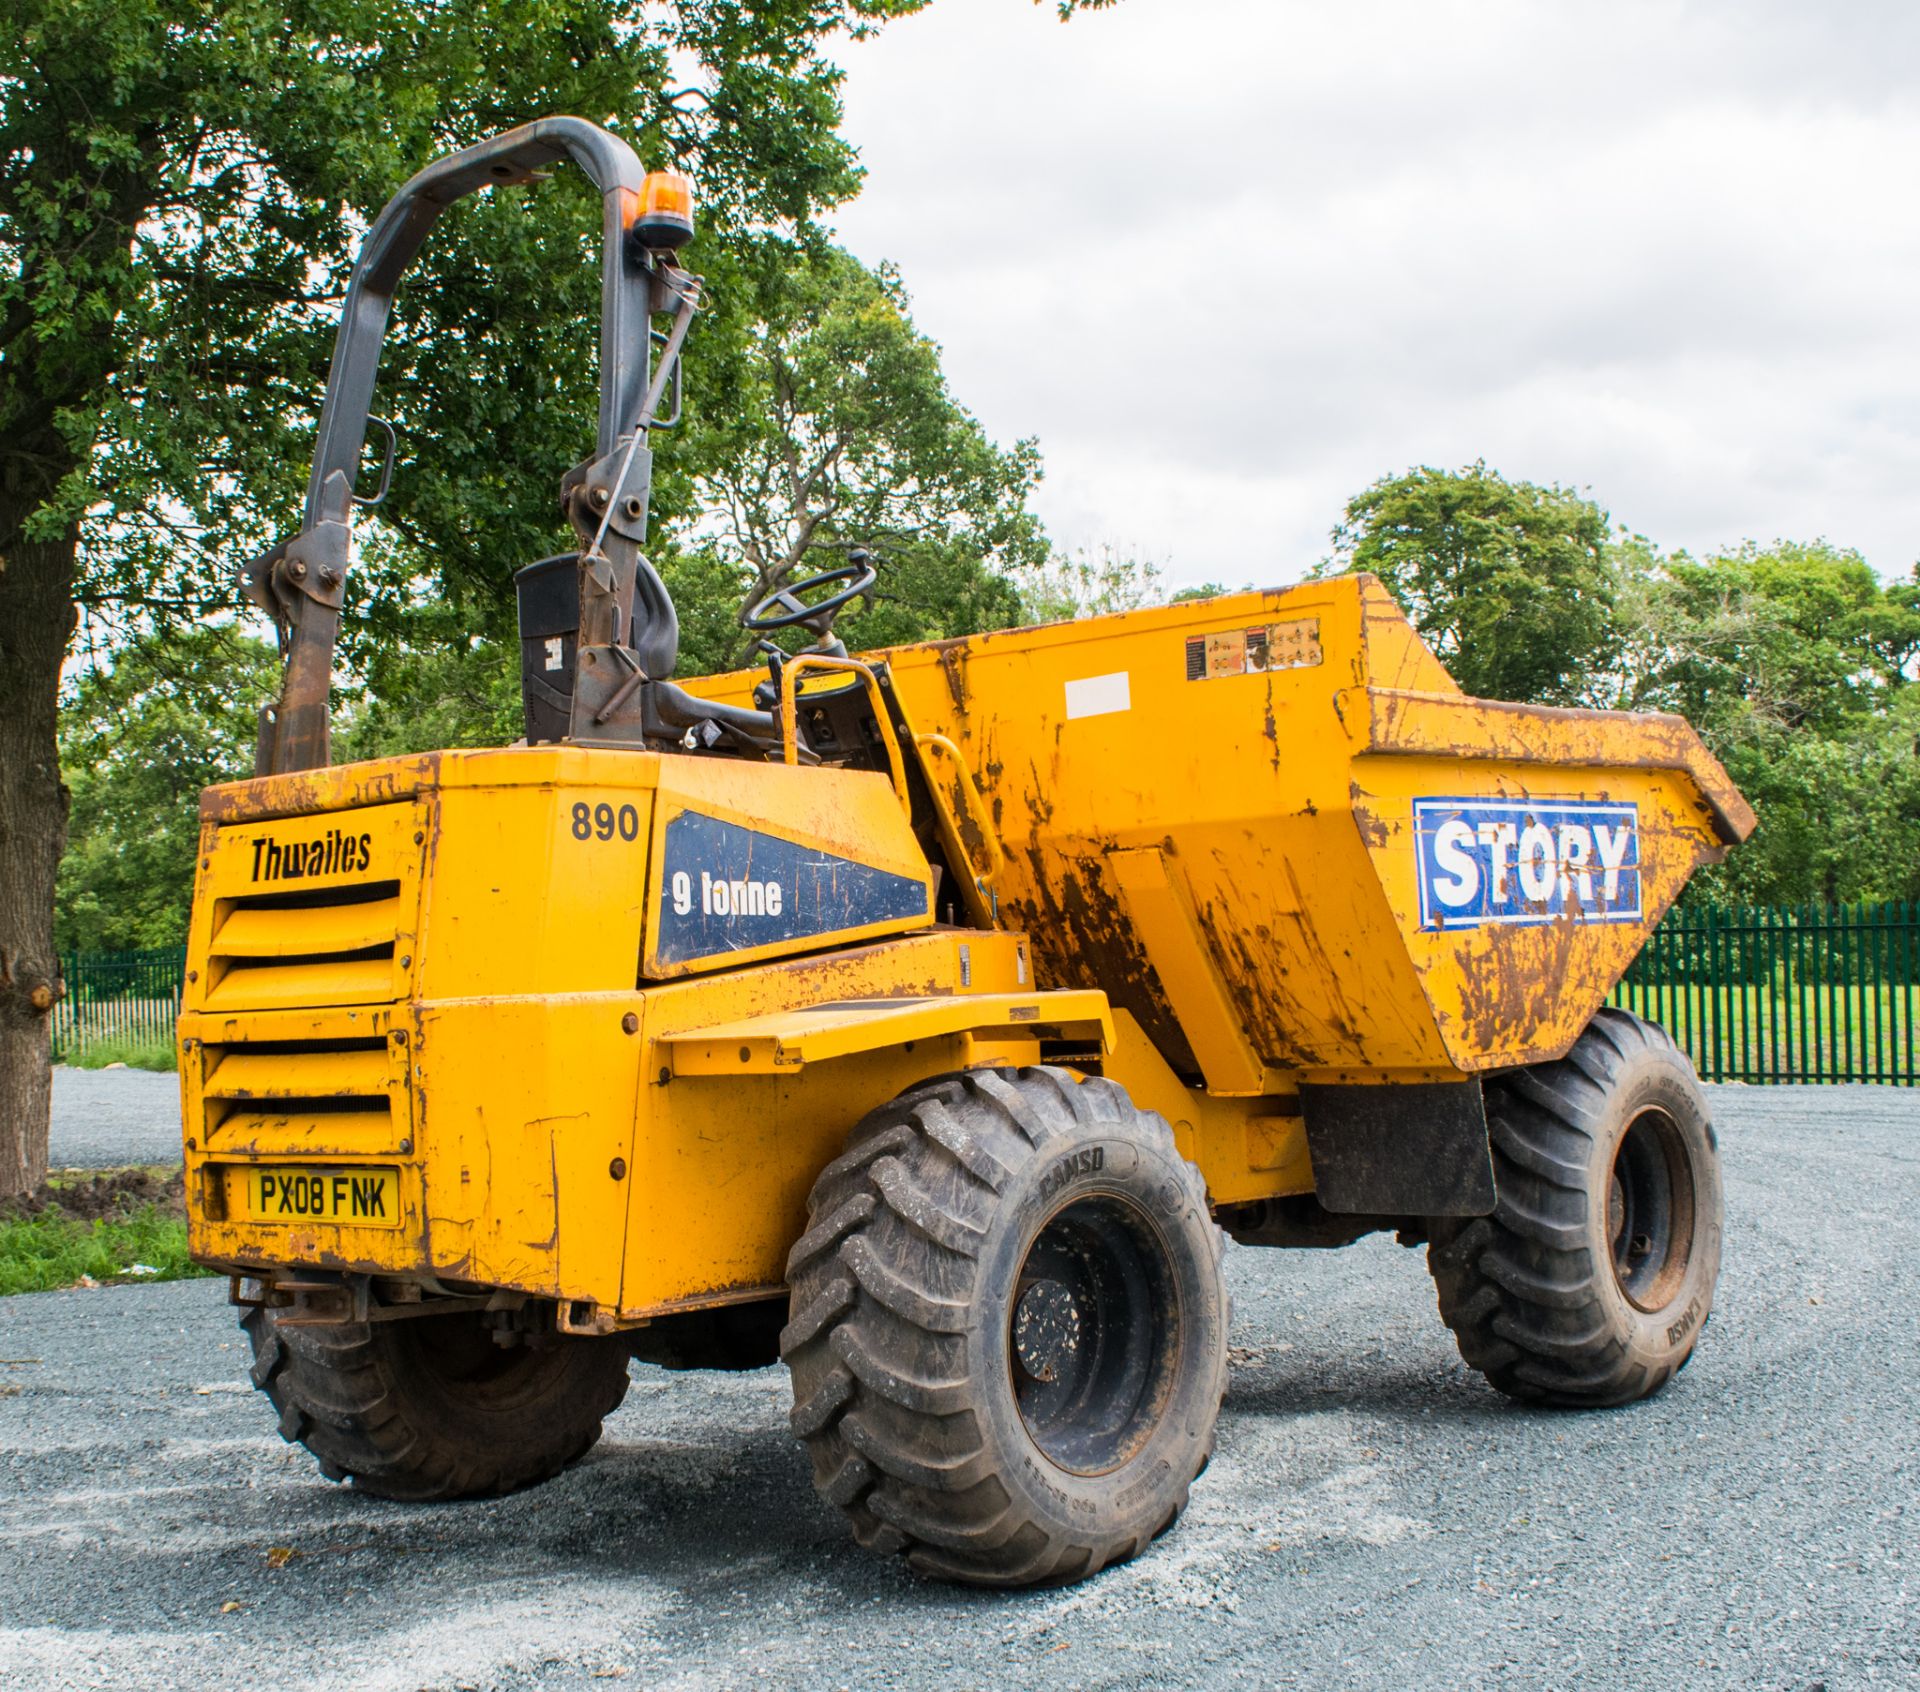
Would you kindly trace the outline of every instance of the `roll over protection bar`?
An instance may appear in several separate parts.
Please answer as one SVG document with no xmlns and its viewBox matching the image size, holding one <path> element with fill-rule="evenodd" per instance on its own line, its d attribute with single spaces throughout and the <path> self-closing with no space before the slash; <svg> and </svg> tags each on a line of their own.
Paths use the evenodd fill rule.
<svg viewBox="0 0 1920 1692">
<path fill-rule="evenodd" d="M 630 145 L 585 119 L 560 115 L 535 121 L 449 155 L 419 171 L 392 197 L 368 231 L 352 271 L 318 426 L 315 455 L 300 532 L 242 567 L 242 589 L 275 619 L 285 666 L 280 698 L 261 712 L 255 772 L 265 776 L 329 763 L 329 690 L 350 547 L 353 495 L 394 290 L 433 225 L 448 207 L 483 187 L 532 181 L 544 167 L 570 157 L 600 190 L 603 204 L 602 293 L 597 451 L 562 482 L 563 503 L 582 542 L 580 647 L 597 649 L 602 675 L 629 665 L 651 679 L 670 675 L 677 657 L 677 619 L 663 585 L 638 551 L 644 535 L 651 455 L 636 440 L 615 454 L 623 438 L 650 425 L 650 318 L 654 311 L 677 309 L 676 350 L 698 298 L 693 279 L 630 243 L 629 230 L 646 174 Z M 632 610 L 637 587 L 646 617 L 645 637 L 636 641 Z M 605 723 L 607 694 L 602 687 L 589 702 Z"/>
<path fill-rule="evenodd" d="M 603 195 L 603 216 L 600 398 L 596 457 L 610 453 L 624 426 L 632 424 L 648 382 L 649 269 L 627 253 L 626 228 L 646 173 L 629 144 L 584 119 L 560 115 L 526 124 L 442 158 L 418 172 L 392 197 L 366 235 L 352 274 L 329 375 L 306 506 L 306 523 L 321 520 L 325 479 L 337 469 L 352 483 L 357 472 L 392 298 L 401 275 L 444 210 L 483 187 L 528 183 L 545 167 L 571 157 Z"/>
</svg>

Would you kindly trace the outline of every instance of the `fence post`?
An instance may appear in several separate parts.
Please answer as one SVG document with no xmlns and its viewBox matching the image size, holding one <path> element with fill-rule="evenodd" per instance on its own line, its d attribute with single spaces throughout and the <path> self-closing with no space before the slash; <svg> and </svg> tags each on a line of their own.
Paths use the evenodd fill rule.
<svg viewBox="0 0 1920 1692">
<path fill-rule="evenodd" d="M 1904 914 L 1907 919 L 1901 926 L 1901 969 L 1899 973 L 1899 988 L 1901 992 L 1901 1051 L 1905 1056 L 1908 1088 L 1914 1083 L 1914 1013 L 1912 940 L 1914 936 L 1914 918 L 1920 915 L 1920 903 L 1908 901 Z"/>
<path fill-rule="evenodd" d="M 1738 1059 L 1736 1078 L 1749 1083 L 1756 1079 L 1764 1050 L 1764 1039 L 1758 1016 L 1759 1007 L 1754 988 L 1754 964 L 1758 952 L 1754 920 L 1758 913 L 1747 907 L 1736 907 L 1735 918 L 1736 951 L 1735 978 L 1737 993 L 1735 1018 Z"/>
<path fill-rule="evenodd" d="M 1726 974 L 1724 966 L 1725 914 L 1710 906 L 1707 913 L 1705 989 L 1707 993 L 1708 1035 L 1711 1045 L 1712 1078 L 1717 1082 L 1726 1080 L 1724 993 Z"/>
<path fill-rule="evenodd" d="M 1868 1008 L 1872 1047 L 1868 1076 L 1876 1082 L 1885 1083 L 1886 1043 L 1882 1030 L 1885 976 L 1886 908 L 1885 904 L 1873 907 L 1869 922 L 1867 953 L 1867 982 L 1863 990 L 1864 1008 Z"/>
<path fill-rule="evenodd" d="M 1829 971 L 1829 1000 L 1838 1049 L 1834 1080 L 1851 1080 L 1853 1076 L 1853 1031 L 1849 1014 L 1848 988 L 1852 962 L 1853 940 L 1849 907 L 1840 904 L 1832 913 L 1835 923 L 1835 945 Z"/>
</svg>

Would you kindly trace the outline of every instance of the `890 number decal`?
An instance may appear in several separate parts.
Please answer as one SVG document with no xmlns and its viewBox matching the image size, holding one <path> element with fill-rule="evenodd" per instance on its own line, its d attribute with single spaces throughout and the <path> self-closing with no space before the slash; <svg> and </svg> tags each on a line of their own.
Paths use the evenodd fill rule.
<svg viewBox="0 0 1920 1692">
<path fill-rule="evenodd" d="M 585 801 L 573 803 L 571 814 L 571 831 L 574 838 L 583 842 L 595 837 L 608 842 L 617 834 L 622 841 L 632 842 L 638 838 L 640 819 L 636 806 L 622 803 L 617 809 L 606 801 L 591 806 Z"/>
</svg>

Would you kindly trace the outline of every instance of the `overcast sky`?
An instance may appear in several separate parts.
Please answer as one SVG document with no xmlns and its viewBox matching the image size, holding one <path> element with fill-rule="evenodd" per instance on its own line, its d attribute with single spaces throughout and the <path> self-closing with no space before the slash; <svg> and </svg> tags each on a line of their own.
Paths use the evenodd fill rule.
<svg viewBox="0 0 1920 1692">
<path fill-rule="evenodd" d="M 1133 0 L 1063 25 L 1031 0 L 944 0 L 845 52 L 847 127 L 871 175 L 839 229 L 863 259 L 898 261 L 957 395 L 999 439 L 1038 435 L 1049 471 L 1038 504 L 1057 541 L 1113 545 L 1159 560 L 1175 582 L 1275 583 L 1294 579 L 1320 557 L 1346 498 L 1380 476 L 1422 463 L 1454 467 L 1480 457 L 1510 477 L 1577 485 L 1659 544 L 1699 551 L 1754 537 L 1830 538 L 1894 574 L 1920 558 L 1920 73 L 1920 4 L 1871 1 Z"/>
</svg>

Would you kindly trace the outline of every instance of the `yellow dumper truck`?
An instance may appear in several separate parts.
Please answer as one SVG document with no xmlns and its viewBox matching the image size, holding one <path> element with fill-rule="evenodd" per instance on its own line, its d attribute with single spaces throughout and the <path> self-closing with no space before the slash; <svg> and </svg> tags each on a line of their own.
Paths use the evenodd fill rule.
<svg viewBox="0 0 1920 1692">
<path fill-rule="evenodd" d="M 1696 866 L 1719 859 L 1753 821 L 1722 771 L 1682 721 L 1467 699 L 1376 583 L 1363 576 L 849 657 L 830 625 L 874 580 L 861 554 L 755 607 L 748 626 L 814 637 L 761 671 L 675 683 L 675 610 L 644 554 L 651 433 L 671 406 L 700 284 L 675 259 L 693 224 L 689 188 L 588 122 L 556 117 L 442 159 L 408 183 L 370 228 L 343 314 L 302 529 L 246 568 L 246 587 L 280 629 L 286 681 L 261 718 L 258 777 L 206 791 L 180 1045 L 193 1255 L 230 1276 L 262 1391 L 328 1476 L 384 1497 L 445 1500 L 547 1479 L 591 1447 L 637 1359 L 680 1368 L 785 1365 L 818 1488 L 865 1545 L 974 1584 L 1066 1582 L 1137 1553 L 1174 1521 L 1209 1454 L 1228 1361 L 1222 1243 L 1332 1247 L 1382 1229 L 1428 1247 L 1441 1310 L 1468 1362 L 1516 1399 L 1609 1406 L 1652 1393 L 1689 1358 L 1710 1308 L 1720 1255 L 1721 1184 L 1706 1103 L 1688 1063 L 1660 1029 L 1604 1005 L 1610 989 Z M 599 441 L 560 486 L 578 549 L 519 571 L 525 741 L 328 767 L 327 695 L 375 370 L 393 286 L 445 204 L 571 157 L 605 203 Z"/>
</svg>

